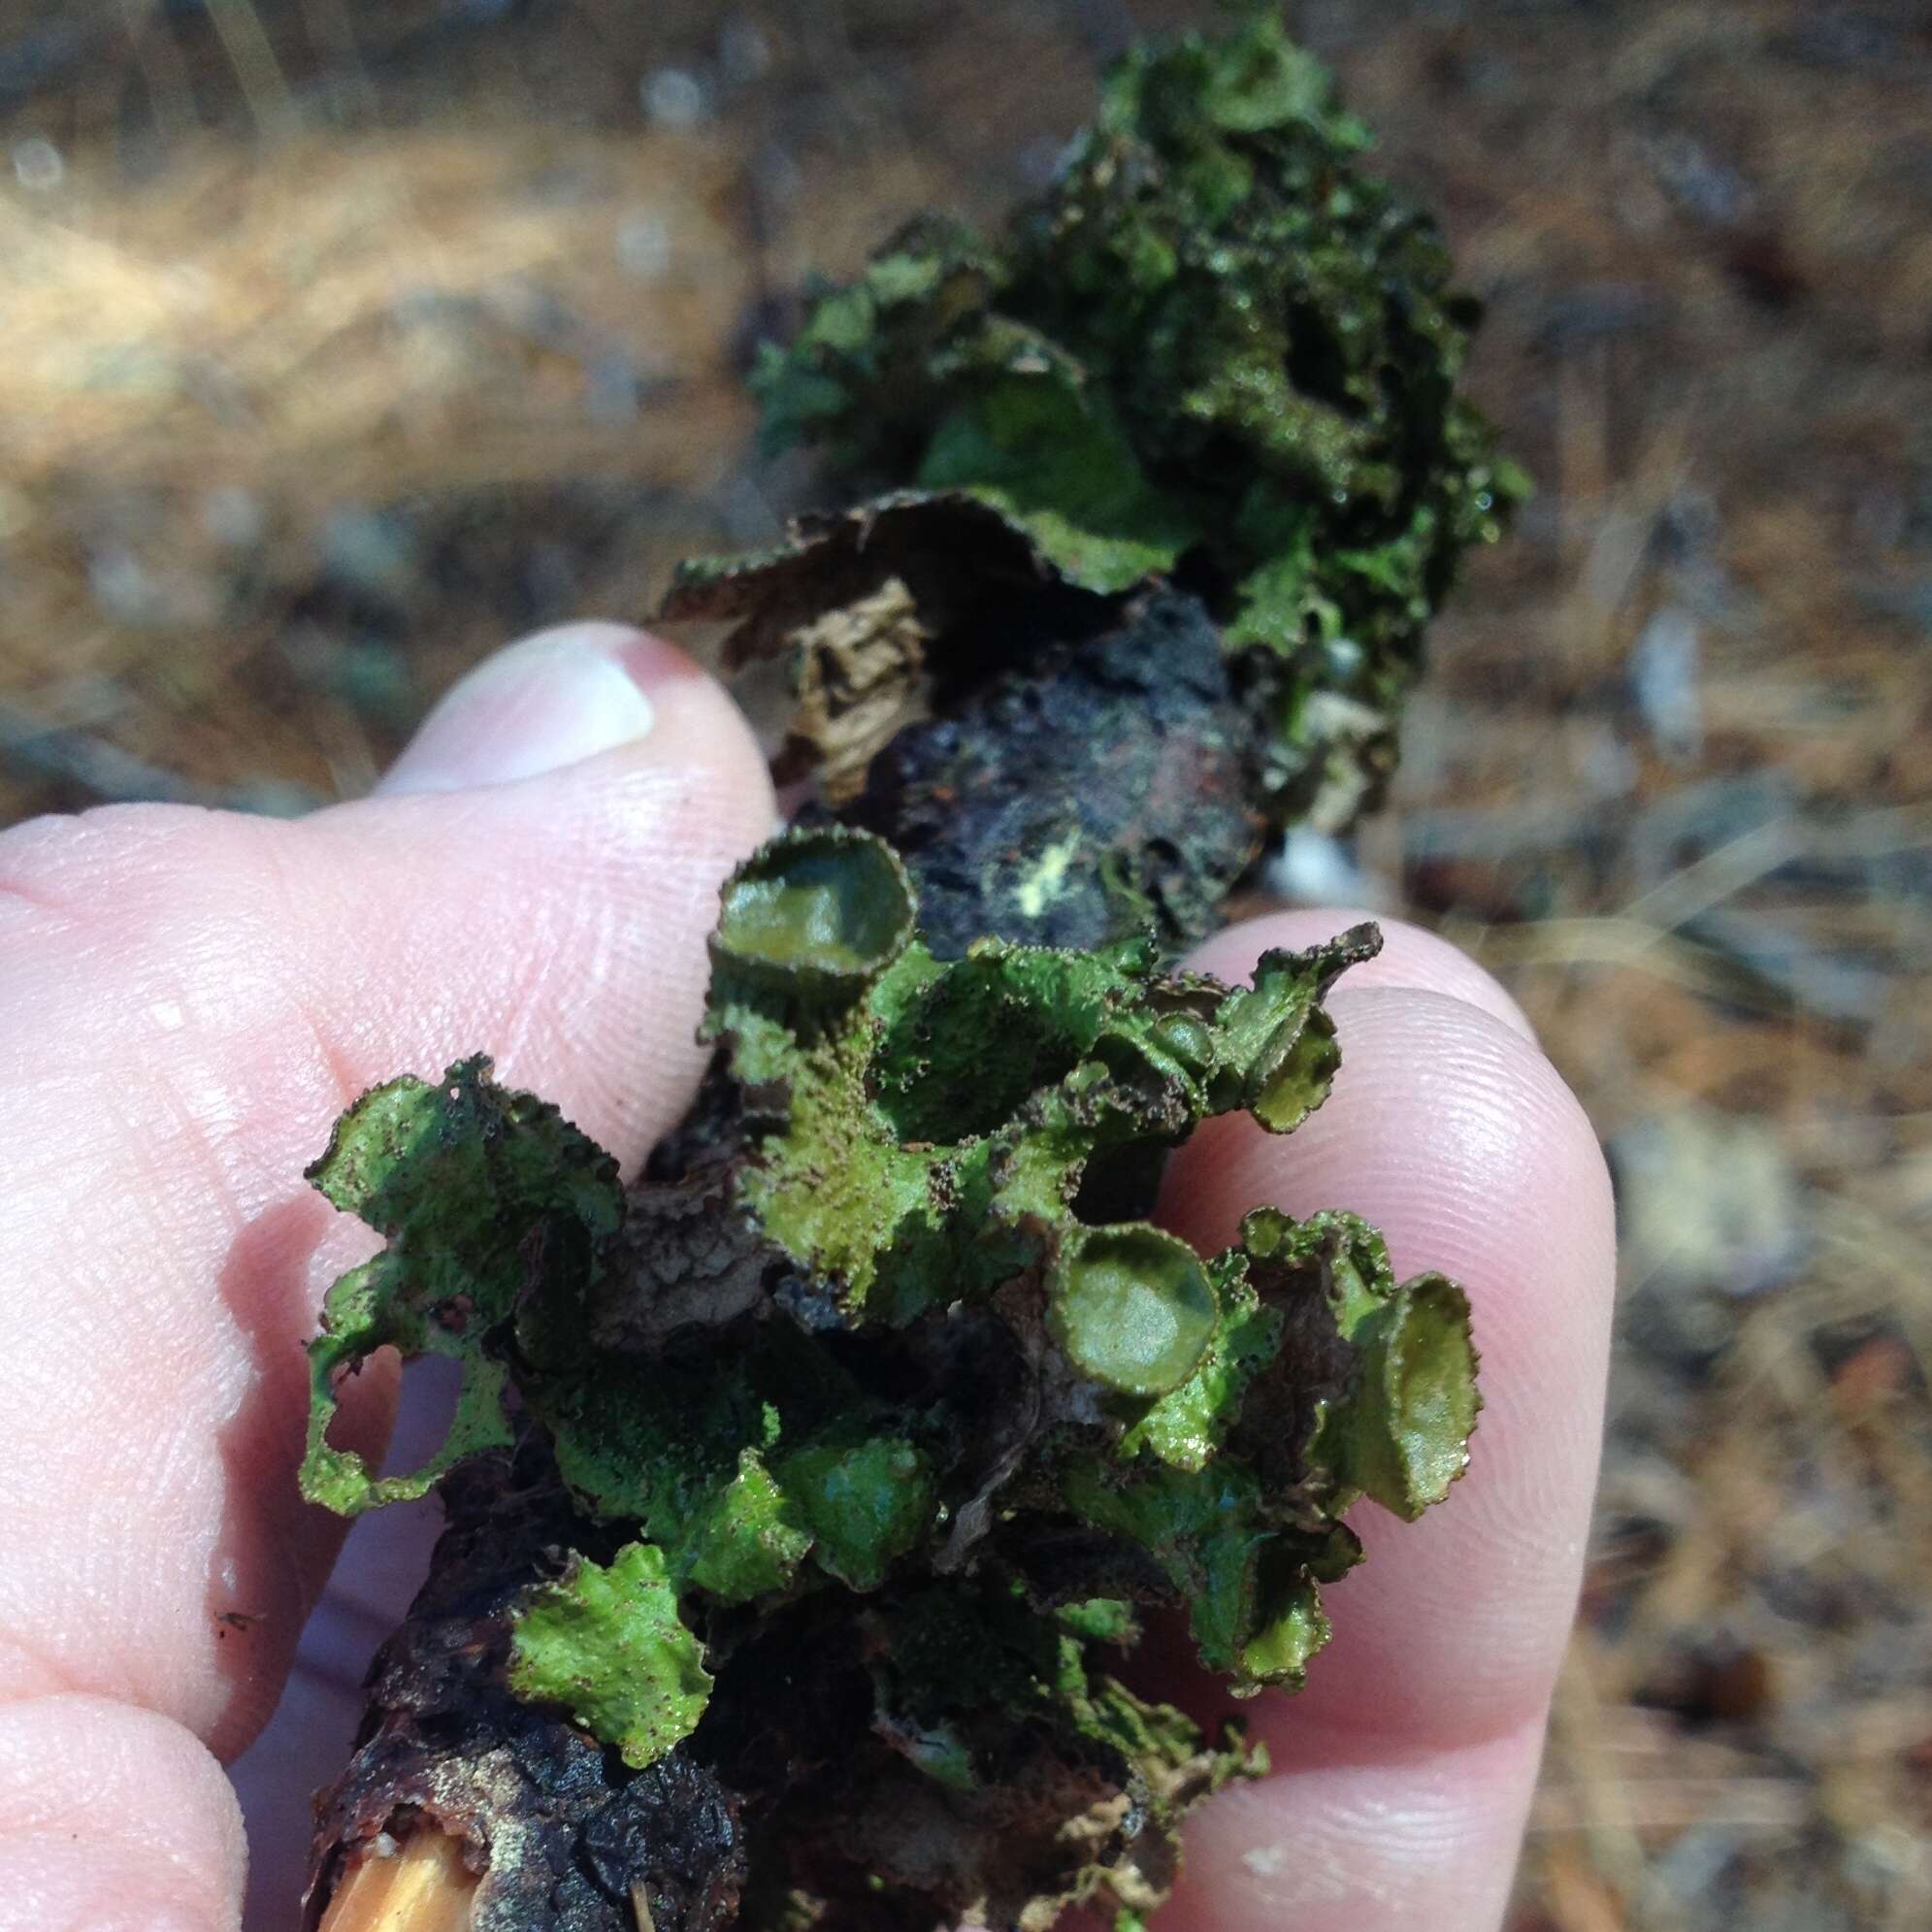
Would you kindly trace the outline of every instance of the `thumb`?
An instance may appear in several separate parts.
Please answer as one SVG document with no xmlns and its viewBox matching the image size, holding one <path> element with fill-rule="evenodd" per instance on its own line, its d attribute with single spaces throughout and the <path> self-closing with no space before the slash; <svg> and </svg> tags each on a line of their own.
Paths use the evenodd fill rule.
<svg viewBox="0 0 1932 1932">
<path fill-rule="evenodd" d="M 486 661 L 441 701 L 371 799 L 310 819 L 305 862 L 317 919 L 311 962 L 347 972 L 328 983 L 311 971 L 314 999 L 356 1008 L 342 1036 L 387 1056 L 353 1067 L 357 1086 L 481 1047 L 493 1055 L 504 1081 L 540 1089 L 630 1166 L 680 1114 L 702 1063 L 695 1039 L 706 974 L 704 948 L 724 873 L 771 830 L 774 809 L 763 761 L 742 718 L 712 680 L 669 643 L 617 625 L 581 624 L 535 636 Z M 345 962 L 320 941 L 340 917 L 352 938 Z"/>
<path fill-rule="evenodd" d="M 272 1706 L 337 1537 L 295 1494 L 307 1399 L 303 1351 L 321 1293 L 358 1235 L 299 1181 L 340 1109 L 372 1083 L 486 1050 L 507 1081 L 540 1090 L 629 1163 L 679 1114 L 703 1063 L 694 1039 L 720 879 L 771 826 L 771 798 L 755 743 L 722 692 L 668 645 L 617 627 L 578 627 L 529 641 L 487 663 L 445 699 L 377 796 L 287 825 L 176 807 L 127 807 L 16 827 L 0 846 L 0 1250 L 34 1294 L 0 1297 L 0 1400 L 12 1436 L 0 1468 L 0 1701 L 92 1697 L 147 1708 L 225 1753 L 239 1749 Z M 119 1519 L 107 1548 L 106 1498 Z"/>
</svg>

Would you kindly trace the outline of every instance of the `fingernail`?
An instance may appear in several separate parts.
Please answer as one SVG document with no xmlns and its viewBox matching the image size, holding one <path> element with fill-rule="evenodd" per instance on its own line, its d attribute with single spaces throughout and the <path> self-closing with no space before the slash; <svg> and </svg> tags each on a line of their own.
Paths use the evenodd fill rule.
<svg viewBox="0 0 1932 1932">
<path fill-rule="evenodd" d="M 387 794 L 457 790 L 505 783 L 547 773 L 647 737 L 657 719 L 652 694 L 673 679 L 697 674 L 695 666 L 672 646 L 639 632 L 615 624 L 579 624 L 537 635 L 489 657 L 452 687 L 436 705 L 377 789 Z"/>
</svg>

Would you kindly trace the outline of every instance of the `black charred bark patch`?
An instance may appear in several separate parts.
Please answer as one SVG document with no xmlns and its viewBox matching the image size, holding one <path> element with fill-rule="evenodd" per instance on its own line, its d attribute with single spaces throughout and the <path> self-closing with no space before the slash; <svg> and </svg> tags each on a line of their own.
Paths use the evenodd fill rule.
<svg viewBox="0 0 1932 1932">
<path fill-rule="evenodd" d="M 1259 851 L 1263 824 L 1252 802 L 1252 732 L 1233 697 L 1218 633 L 1196 599 L 1167 591 L 1137 601 L 1101 634 L 1052 654 L 1038 670 L 997 677 L 945 716 L 909 726 L 871 763 L 864 790 L 840 815 L 894 840 L 919 885 L 921 935 L 940 957 L 955 957 L 983 935 L 1083 950 L 1145 926 L 1173 950 L 1210 930 L 1220 902 Z"/>
<path fill-rule="evenodd" d="M 514 1450 L 464 1464 L 442 1488 L 448 1523 L 435 1550 L 430 1577 L 400 1628 L 380 1648 L 367 1681 L 369 1704 L 347 1770 L 317 1801 L 317 1835 L 306 1923 L 313 1925 L 348 1862 L 416 1829 L 433 1828 L 457 1839 L 480 1880 L 473 1910 L 474 1932 L 639 1932 L 635 1895 L 645 1897 L 658 1932 L 709 1932 L 736 1923 L 746 1855 L 738 1805 L 711 1774 L 679 1751 L 639 1774 L 629 1773 L 610 1750 L 511 1695 L 507 1681 L 512 1605 L 534 1581 L 555 1572 L 568 1550 L 606 1556 L 620 1539 L 573 1511 L 546 1449 L 533 1433 Z"/>
</svg>

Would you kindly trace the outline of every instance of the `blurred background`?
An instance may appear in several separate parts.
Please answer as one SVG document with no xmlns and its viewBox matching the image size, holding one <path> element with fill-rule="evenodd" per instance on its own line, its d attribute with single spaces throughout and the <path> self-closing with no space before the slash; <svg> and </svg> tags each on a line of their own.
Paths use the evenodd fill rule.
<svg viewBox="0 0 1932 1932">
<path fill-rule="evenodd" d="M 1605 1475 L 1580 1623 L 1559 1696 L 1512 1932 L 1932 1926 L 1932 1068 L 1923 1023 L 1932 966 L 1932 19 L 1915 0 L 1844 7 L 1786 0 L 1311 0 L 1288 11 L 1383 138 L 1382 166 L 1441 213 L 1469 283 L 1491 307 L 1472 379 L 1541 493 L 1438 623 L 1392 804 L 1347 845 L 1297 837 L 1268 881 L 1285 898 L 1365 900 L 1442 930 L 1506 980 L 1597 1122 L 1618 1173 L 1626 1255 Z M 469 663 L 520 630 L 578 614 L 643 616 L 680 553 L 766 541 L 812 486 L 806 465 L 760 463 L 740 379 L 752 343 L 786 328 L 806 268 L 846 272 L 906 213 L 935 203 L 986 217 L 1042 181 L 1090 102 L 1094 70 L 1134 31 L 1212 18 L 1199 0 L 0 0 L 0 817 L 153 797 L 290 812 L 362 791 L 427 705 Z"/>
</svg>

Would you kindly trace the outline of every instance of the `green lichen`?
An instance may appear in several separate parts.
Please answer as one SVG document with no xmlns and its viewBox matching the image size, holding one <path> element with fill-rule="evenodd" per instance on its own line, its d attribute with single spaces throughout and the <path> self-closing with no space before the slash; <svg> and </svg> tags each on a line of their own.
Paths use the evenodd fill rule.
<svg viewBox="0 0 1932 1932">
<path fill-rule="evenodd" d="M 1116 1393 L 1133 1396 L 1162 1396 L 1190 1379 L 1216 1331 L 1221 1312 L 1204 1267 L 1188 1244 L 1148 1226 L 1128 1225 L 1081 1230 L 1063 1240 L 1049 1290 L 1049 1326 L 1054 1337 L 1077 1371 Z"/>
<path fill-rule="evenodd" d="M 321 1331 L 310 1347 L 313 1394 L 303 1484 L 311 1498 L 346 1514 L 422 1495 L 457 1460 L 510 1439 L 501 1401 L 507 1378 L 497 1336 L 515 1315 L 533 1264 L 587 1284 L 595 1273 L 597 1245 L 616 1228 L 622 1212 L 616 1163 L 548 1104 L 494 1085 L 487 1057 L 456 1063 L 435 1085 L 408 1075 L 368 1093 L 338 1122 L 328 1149 L 307 1177 L 337 1207 L 355 1214 L 390 1239 L 382 1254 L 340 1279 L 326 1297 Z M 463 1363 L 463 1380 L 453 1425 L 441 1452 L 415 1472 L 377 1478 L 356 1453 L 329 1443 L 340 1377 L 387 1345 L 409 1357 L 434 1352 Z"/>
<path fill-rule="evenodd" d="M 711 1686 L 696 1638 L 680 1621 L 661 1551 L 641 1542 L 620 1550 L 607 1566 L 578 1559 L 562 1579 L 535 1589 L 514 1625 L 509 1681 L 516 1693 L 534 1703 L 562 1705 L 583 1726 L 620 1751 L 626 1763 L 639 1771 L 656 1762 L 697 1726 Z"/>
<path fill-rule="evenodd" d="M 1073 585 L 1106 594 L 1180 570 L 1205 588 L 1266 732 L 1264 785 L 1275 814 L 1337 825 L 1353 814 L 1389 764 L 1395 708 L 1419 666 L 1421 634 L 1469 546 L 1494 540 L 1527 485 L 1457 387 L 1480 305 L 1456 287 L 1435 223 L 1360 164 L 1370 140 L 1315 58 L 1289 40 L 1272 6 L 1254 6 L 1231 33 L 1140 46 L 1109 77 L 1096 122 L 1075 141 L 1051 189 L 992 240 L 930 217 L 912 224 L 852 284 L 821 292 L 790 345 L 767 348 L 756 377 L 770 444 L 814 443 L 837 470 L 878 488 L 966 492 L 1012 520 Z"/>
<path fill-rule="evenodd" d="M 782 987 L 862 985 L 888 965 L 910 939 L 914 914 L 912 894 L 895 855 L 876 841 L 851 841 L 835 829 L 793 840 L 770 862 L 755 861 L 737 871 L 726 892 L 711 949 L 721 968 Z"/>
<path fill-rule="evenodd" d="M 744 1602 L 788 1589 L 814 1542 L 802 1496 L 794 1482 L 780 1485 L 753 1448 L 740 1450 L 737 1472 L 705 1510 L 690 1542 L 689 1555 L 679 1570 L 699 1588 L 725 1604 Z"/>
<path fill-rule="evenodd" d="M 1329 1592 L 1364 1555 L 1348 1514 L 1364 1502 L 1413 1520 L 1463 1473 L 1478 1407 L 1467 1298 L 1440 1274 L 1397 1282 L 1379 1235 L 1352 1214 L 1250 1212 L 1231 1247 L 1204 1257 L 1152 1222 L 1164 1159 L 1214 1115 L 1289 1134 L 1326 1102 L 1342 1064 L 1329 989 L 1381 943 L 1372 926 L 1262 959 L 1241 988 L 1174 966 L 1256 856 L 1267 818 L 1341 822 L 1374 783 L 1425 621 L 1468 545 L 1492 538 L 1521 486 L 1456 388 L 1475 306 L 1453 291 L 1433 226 L 1357 165 L 1366 137 L 1266 9 L 1229 33 L 1133 52 L 1047 196 L 994 242 L 926 219 L 812 311 L 760 376 L 770 429 L 896 492 L 813 520 L 762 557 L 690 566 L 671 607 L 727 623 L 731 660 L 788 656 L 800 703 L 781 758 L 837 780 L 724 885 L 704 1036 L 716 1050 L 701 1099 L 636 1184 L 550 1106 L 494 1085 L 484 1059 L 364 1096 L 311 1177 L 389 1244 L 332 1289 L 315 1343 L 305 1493 L 346 1514 L 450 1484 L 466 1510 L 506 1490 L 543 1533 L 500 1549 L 489 1509 L 450 1532 L 468 1591 L 413 1648 L 440 1713 L 449 1671 L 473 1671 L 497 1732 L 548 1766 L 556 1726 L 640 1817 L 673 1788 L 709 1794 L 702 1842 L 737 1875 L 699 1898 L 667 1864 L 647 1901 L 661 1926 L 1045 1926 L 1071 1905 L 1139 1932 L 1172 1886 L 1185 1811 L 1263 1757 L 1122 1682 L 1148 1614 L 1184 1619 L 1201 1664 L 1238 1696 L 1298 1686 L 1330 1632 Z M 386 1348 L 456 1357 L 464 1382 L 449 1438 L 420 1470 L 383 1478 L 329 1439 L 343 1381 Z M 623 1914 L 640 1906 L 610 1841 L 551 1849 Z M 373 1736 L 387 1751 L 418 1720 L 391 1713 Z"/>
<path fill-rule="evenodd" d="M 1325 1097 L 1339 1058 L 1320 996 L 1344 966 L 1378 944 L 1361 930 L 1311 953 L 1265 955 L 1249 990 L 1162 971 L 1145 940 L 1084 956 L 987 940 L 957 961 L 939 962 L 909 936 L 903 877 L 889 848 L 865 834 L 789 833 L 757 854 L 727 886 L 709 1031 L 727 1043 L 731 1069 L 764 1127 L 741 1195 L 765 1234 L 835 1299 L 849 1325 L 903 1326 L 943 1301 L 991 1290 L 1030 1268 L 1046 1269 L 1056 1339 L 1091 1377 L 1125 1394 L 1159 1395 L 1188 1377 L 1218 1320 L 1201 1264 L 1152 1228 L 1082 1226 L 1074 1204 L 1092 1165 L 1125 1166 L 1180 1139 L 1203 1117 L 1246 1107 L 1269 1131 L 1288 1131 Z M 869 894 L 887 901 L 869 974 L 853 966 L 844 938 L 826 940 L 840 970 L 754 963 L 729 940 L 735 909 L 755 889 L 760 907 L 797 903 L 801 920 L 832 933 L 820 909 Z M 759 933 L 777 930 L 761 908 Z"/>
<path fill-rule="evenodd" d="M 418 1491 L 430 1475 L 506 1435 L 498 1395 L 508 1381 L 553 1436 L 560 1469 L 584 1511 L 634 1529 L 657 1588 L 703 1631 L 722 1608 L 796 1601 L 832 1585 L 866 1597 L 904 1578 L 984 1563 L 1025 1579 L 1024 1527 L 1062 1516 L 1142 1551 L 1188 1616 L 1203 1663 L 1242 1693 L 1298 1682 L 1329 1631 L 1321 1594 L 1360 1554 L 1340 1517 L 1364 1494 L 1405 1518 L 1442 1497 L 1464 1465 L 1477 1405 L 1466 1299 L 1440 1275 L 1397 1285 L 1378 1236 L 1353 1216 L 1252 1213 L 1236 1246 L 1208 1259 L 1109 1201 L 1133 1202 L 1159 1159 L 1206 1116 L 1244 1109 L 1268 1131 L 1289 1132 L 1326 1098 L 1340 1060 L 1326 991 L 1379 942 L 1366 928 L 1306 952 L 1265 954 L 1246 989 L 1164 967 L 1141 940 L 1084 956 L 989 940 L 945 963 L 913 938 L 911 900 L 897 855 L 871 835 L 840 829 L 782 834 L 725 886 L 708 1023 L 744 1109 L 744 1140 L 715 1201 L 763 1261 L 762 1322 L 735 1312 L 698 1357 L 598 1347 L 590 1332 L 600 1299 L 680 1294 L 698 1261 L 668 1261 L 649 1241 L 654 1191 L 634 1192 L 623 1211 L 654 1258 L 645 1273 L 624 1274 L 611 1164 L 550 1109 L 497 1089 L 469 1062 L 436 1087 L 398 1081 L 351 1110 L 314 1177 L 328 1194 L 390 1232 L 393 1246 L 337 1286 L 319 1343 L 308 1492 L 345 1510 Z M 324 1440 L 335 1376 L 381 1342 L 461 1355 L 468 1392 L 455 1432 L 425 1473 L 378 1482 Z M 984 1419 L 951 1411 L 946 1391 L 907 1400 L 907 1350 L 943 1349 L 970 1318 L 1011 1353 L 1024 1421 L 989 1468 L 960 1446 Z M 579 1698 L 578 1720 L 630 1752 L 603 1702 Z"/>
<path fill-rule="evenodd" d="M 778 1472 L 785 1490 L 817 1539 L 815 1554 L 822 1567 L 853 1590 L 867 1591 L 878 1588 L 895 1559 L 918 1546 L 932 1525 L 934 1496 L 929 1460 L 910 1440 L 877 1435 L 845 1448 L 827 1445 L 805 1449 L 787 1458 Z"/>
</svg>

